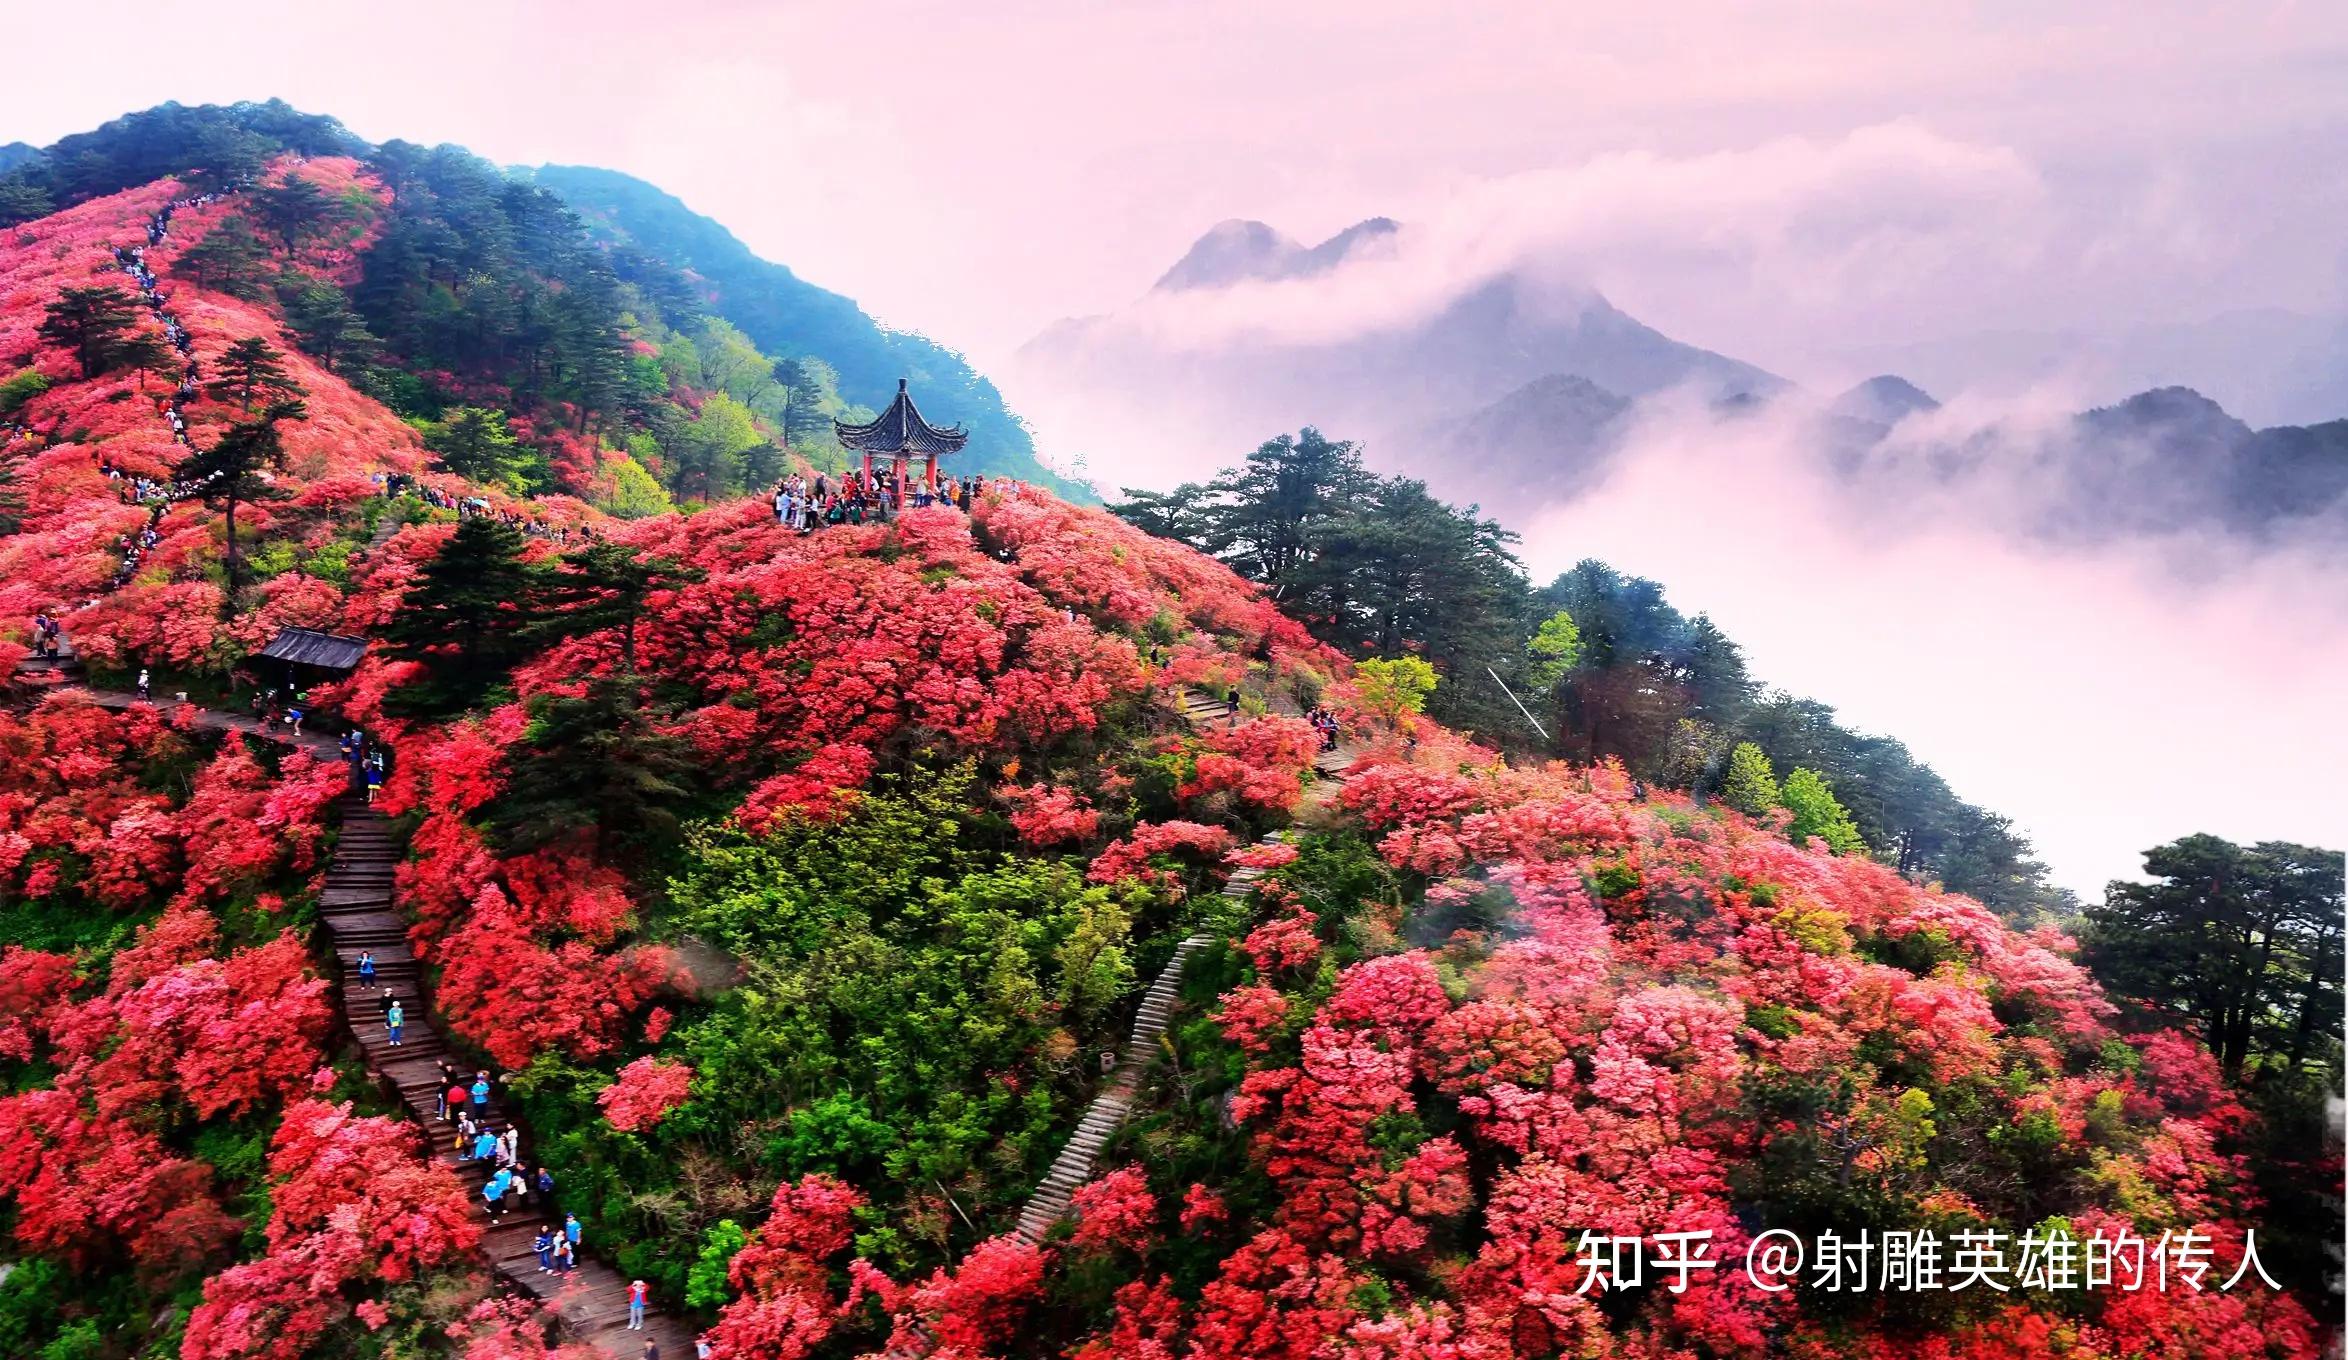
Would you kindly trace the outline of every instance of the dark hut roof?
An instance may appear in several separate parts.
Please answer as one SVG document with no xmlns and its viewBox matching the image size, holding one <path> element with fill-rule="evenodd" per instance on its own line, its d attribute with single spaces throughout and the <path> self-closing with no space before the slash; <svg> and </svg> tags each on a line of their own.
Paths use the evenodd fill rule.
<svg viewBox="0 0 2348 1360">
<path fill-rule="evenodd" d="M 934 427 L 923 419 L 909 395 L 907 380 L 901 378 L 895 400 L 876 420 L 859 426 L 835 421 L 836 435 L 845 447 L 862 452 L 880 454 L 906 454 L 925 457 L 957 452 L 966 444 L 969 435 L 959 424 L 944 428 Z"/>
<path fill-rule="evenodd" d="M 258 655 L 266 658 L 333 670 L 350 670 L 358 664 L 368 645 L 367 640 L 300 628 L 283 628 Z"/>
</svg>

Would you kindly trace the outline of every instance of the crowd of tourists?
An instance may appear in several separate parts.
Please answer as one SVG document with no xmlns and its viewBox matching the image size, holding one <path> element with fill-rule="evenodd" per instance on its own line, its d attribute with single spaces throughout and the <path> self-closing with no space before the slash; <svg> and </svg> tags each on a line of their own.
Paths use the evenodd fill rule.
<svg viewBox="0 0 2348 1360">
<path fill-rule="evenodd" d="M 530 1166 L 522 1156 L 523 1134 L 517 1122 L 501 1118 L 491 1102 L 500 1082 L 485 1068 L 466 1074 L 445 1058 L 436 1062 L 435 1116 L 446 1125 L 451 1149 L 461 1165 L 477 1168 L 484 1175 L 479 1192 L 490 1224 L 502 1224 L 510 1215 L 535 1214 L 542 1220 L 531 1242 L 539 1273 L 563 1278 L 576 1270 L 585 1229 L 574 1213 L 555 1219 L 557 1181 L 549 1166 Z M 362 992 L 372 992 L 390 1047 L 404 1046 L 405 1003 L 391 986 L 381 981 L 373 950 L 361 949 L 352 964 Z M 629 1330 L 644 1329 L 650 1287 L 639 1278 L 628 1285 Z M 706 1343 L 699 1343 L 695 1353 L 704 1360 L 712 1354 Z M 657 1348 L 648 1340 L 645 1355 L 657 1357 Z"/>
<path fill-rule="evenodd" d="M 180 380 L 162 409 L 175 443 L 193 448 L 184 408 L 200 391 L 201 370 L 192 336 L 167 307 L 169 299 L 145 257 L 145 251 L 166 241 L 171 218 L 179 208 L 200 206 L 220 199 L 220 193 L 205 193 L 168 200 L 147 222 L 147 245 L 115 248 L 115 266 L 131 279 L 182 362 Z M 127 504 L 147 504 L 150 510 L 146 525 L 116 542 L 122 558 L 107 589 L 119 589 L 135 577 L 145 554 L 160 540 L 159 524 L 170 505 L 200 492 L 201 486 L 185 482 L 164 482 L 141 477 L 126 478 L 122 470 L 104 462 L 102 469 L 118 486 L 117 495 Z"/>
<path fill-rule="evenodd" d="M 808 534 L 821 527 L 892 518 L 900 509 L 945 505 L 968 512 L 975 498 L 985 493 L 988 484 L 985 476 L 948 477 L 933 489 L 925 480 L 901 485 L 893 478 L 866 475 L 861 468 L 841 473 L 791 474 L 776 484 L 771 501 L 778 526 Z"/>
</svg>

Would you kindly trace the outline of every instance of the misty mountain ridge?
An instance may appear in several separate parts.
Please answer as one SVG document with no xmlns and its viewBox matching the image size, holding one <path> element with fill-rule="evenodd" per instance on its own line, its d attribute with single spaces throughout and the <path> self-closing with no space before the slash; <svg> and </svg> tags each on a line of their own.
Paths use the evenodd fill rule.
<svg viewBox="0 0 2348 1360">
<path fill-rule="evenodd" d="M 1276 281 L 1320 274 L 1353 257 L 1359 249 L 1364 255 L 1380 246 L 1390 246 L 1400 226 L 1390 218 L 1376 217 L 1355 224 L 1309 248 L 1262 222 L 1231 218 L 1209 229 L 1154 285 L 1153 291 L 1169 292 L 1226 287 L 1244 281 Z"/>
<path fill-rule="evenodd" d="M 1691 386 L 1716 398 L 1781 392 L 1786 380 L 1751 364 L 1673 339 L 1620 310 L 1592 289 L 1560 287 L 1548 277 L 1514 269 L 1488 277 L 1413 314 L 1398 314 L 1384 293 L 1408 240 L 1407 227 L 1373 217 L 1309 247 L 1261 222 L 1234 219 L 1212 227 L 1133 305 L 1108 314 L 1055 322 L 1022 347 L 1009 370 L 1039 427 L 1084 439 L 1114 427 L 1118 444 L 1085 450 L 1098 464 L 1119 453 L 1134 463 L 1197 462 L 1199 449 L 1248 449 L 1272 432 L 1311 424 L 1374 445 L 1390 466 L 1441 481 L 1467 471 L 1448 451 L 1468 431 L 1503 442 L 1472 463 L 1475 469 L 1519 469 L 1547 458 L 1560 443 L 1536 432 L 1553 424 L 1565 448 L 1589 454 L 1623 401 Z M 1199 299 L 1267 282 L 1297 289 L 1264 324 L 1202 339 L 1186 331 Z M 1343 291 L 1358 311 L 1379 312 L 1381 322 L 1316 332 L 1315 291 Z M 1473 497 L 1486 487 L 1479 473 L 1459 494 Z M 1578 378 L 1595 392 L 1544 382 Z"/>
<path fill-rule="evenodd" d="M 1115 313 L 1054 324 L 1019 353 L 1024 392 L 1081 389 L 1085 419 L 1053 428 L 1115 432 L 1127 448 L 1153 438 L 1229 458 L 1274 432 L 1310 425 L 1365 444 L 1372 465 L 1424 479 L 1450 500 L 1478 503 L 1505 523 L 1525 527 L 1537 511 L 1594 490 L 1632 448 L 1645 415 L 1694 408 L 1732 440 L 1746 421 L 1793 420 L 1795 445 L 1812 451 L 1826 476 L 1869 504 L 1977 520 L 2002 532 L 2065 541 L 2205 529 L 2260 538 L 2303 533 L 2346 541 L 2348 422 L 2256 429 L 2196 390 L 2168 385 L 2062 419 L 1992 417 L 1968 428 L 1919 383 L 1884 371 L 1828 398 L 1804 391 L 1759 366 L 1680 341 L 1637 320 L 1592 290 L 1561 290 L 1528 266 L 1487 277 L 1411 317 L 1262 334 L 1230 329 L 1203 342 L 1178 324 L 1193 296 L 1269 282 L 1292 286 L 1281 305 L 1344 317 L 1408 245 L 1406 227 L 1375 217 L 1310 247 L 1259 221 L 1236 219 L 1213 226 L 1134 304 Z"/>
</svg>

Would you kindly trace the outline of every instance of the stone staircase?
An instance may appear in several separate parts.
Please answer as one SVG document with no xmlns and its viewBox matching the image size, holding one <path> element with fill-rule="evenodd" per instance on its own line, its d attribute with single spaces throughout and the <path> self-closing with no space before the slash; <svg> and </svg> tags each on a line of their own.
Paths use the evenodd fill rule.
<svg viewBox="0 0 2348 1360">
<path fill-rule="evenodd" d="M 36 688 L 61 688 L 81 684 L 85 675 L 85 668 L 69 642 L 61 641 L 59 653 L 55 656 L 27 655 L 16 663 L 13 674 L 17 683 Z"/>
<path fill-rule="evenodd" d="M 1209 934 L 1196 934 L 1181 941 L 1145 996 L 1110 1082 L 1091 1103 L 1072 1136 L 1019 1216 L 1015 1233 L 1028 1242 L 1038 1242 L 1067 1213 L 1074 1191 L 1090 1178 L 1099 1155 L 1129 1113 L 1144 1071 L 1158 1055 L 1179 989 L 1182 972 L 1191 954 L 1214 939 Z"/>
<path fill-rule="evenodd" d="M 1031 1243 L 1040 1242 L 1069 1211 L 1075 1191 L 1092 1177 L 1100 1156 L 1132 1110 L 1144 1074 L 1161 1052 L 1187 961 L 1215 938 L 1204 932 L 1182 939 L 1144 997 L 1110 1083 L 1091 1102 L 1071 1137 L 1017 1218 L 1016 1235 Z M 1176 699 L 1183 718 L 1195 729 L 1229 721 L 1229 708 L 1221 701 L 1187 689 Z M 1314 767 L 1320 778 L 1308 795 L 1308 802 L 1325 801 L 1352 762 L 1352 751 L 1343 747 L 1317 756 Z M 1225 898 L 1244 905 L 1265 871 L 1249 865 L 1232 872 L 1220 891 Z M 1284 842 L 1283 832 L 1264 836 L 1257 844 L 1271 847 Z"/>
<path fill-rule="evenodd" d="M 388 818 L 354 793 L 338 803 L 340 831 L 319 897 L 319 914 L 337 970 L 335 981 L 342 1014 L 370 1073 L 396 1093 L 420 1127 L 433 1160 L 451 1168 L 468 1192 L 469 1211 L 483 1227 L 482 1254 L 503 1283 L 544 1303 L 558 1316 L 567 1337 L 593 1346 L 615 1360 L 640 1360 L 645 1340 L 657 1340 L 664 1360 L 684 1360 L 692 1355 L 692 1333 L 682 1320 L 648 1308 L 644 1331 L 626 1328 L 626 1278 L 592 1257 L 593 1243 L 584 1241 L 577 1269 L 560 1276 L 539 1273 L 531 1242 L 540 1223 L 559 1224 L 561 1168 L 556 1165 L 557 1203 L 537 1204 L 493 1222 L 479 1193 L 490 1168 L 460 1158 L 453 1147 L 454 1123 L 437 1112 L 443 1063 L 460 1060 L 432 1022 L 423 988 L 423 971 L 408 942 L 407 927 L 394 907 L 394 874 L 403 852 Z M 191 724 L 205 730 L 240 733 L 306 749 L 325 760 L 339 755 L 336 739 L 318 734 L 295 735 L 241 715 L 189 705 L 155 705 L 175 719 L 181 709 L 192 709 Z M 390 1045 L 380 993 L 387 986 L 403 1007 L 403 1043 Z M 147 704 L 134 694 L 102 690 L 76 690 L 101 708 L 126 709 Z M 483 1122 L 500 1133 L 509 1121 L 494 1092 Z M 374 954 L 374 989 L 360 983 L 356 963 L 362 950 Z M 27 657 L 17 667 L 18 678 L 35 683 L 42 659 Z M 523 1164 L 536 1171 L 527 1139 L 521 1149 Z"/>
<path fill-rule="evenodd" d="M 320 915 L 341 973 L 337 981 L 346 1020 L 371 1072 L 394 1090 L 423 1129 L 434 1160 L 452 1169 L 467 1189 L 470 1211 L 483 1228 L 482 1249 L 491 1267 L 506 1284 L 545 1303 L 561 1320 L 565 1334 L 619 1360 L 637 1360 L 647 1339 L 659 1342 L 665 1360 L 682 1360 L 692 1354 L 692 1334 L 680 1319 L 650 1309 L 642 1332 L 627 1329 L 626 1279 L 590 1255 L 592 1244 L 583 1242 L 578 1267 L 563 1276 L 540 1273 L 531 1242 L 540 1224 L 559 1225 L 561 1167 L 554 1167 L 558 1186 L 555 1205 L 535 1204 L 492 1221 L 478 1191 L 491 1169 L 483 1163 L 465 1161 L 453 1148 L 454 1122 L 436 1109 L 445 1078 L 439 1063 L 456 1059 L 430 1018 L 422 988 L 422 972 L 393 903 L 393 874 L 402 852 L 387 818 L 354 795 L 341 802 L 341 831 L 320 899 Z M 392 1046 L 383 1023 L 380 995 L 359 983 L 356 964 L 361 950 L 373 952 L 377 989 L 388 987 L 406 1012 L 402 1045 Z M 494 1090 L 483 1123 L 501 1133 L 509 1120 Z M 535 1172 L 532 1146 L 524 1139 L 520 1161 Z M 468 1085 L 471 1073 L 458 1067 Z"/>
</svg>

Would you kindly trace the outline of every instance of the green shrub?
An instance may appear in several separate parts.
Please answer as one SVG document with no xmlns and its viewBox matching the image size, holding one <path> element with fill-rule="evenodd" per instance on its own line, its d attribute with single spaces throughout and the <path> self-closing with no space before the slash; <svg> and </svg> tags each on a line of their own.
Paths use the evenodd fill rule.
<svg viewBox="0 0 2348 1360">
<path fill-rule="evenodd" d="M 0 382 L 0 414 L 12 413 L 24 404 L 47 390 L 52 385 L 50 379 L 35 369 L 27 367 Z"/>
</svg>

